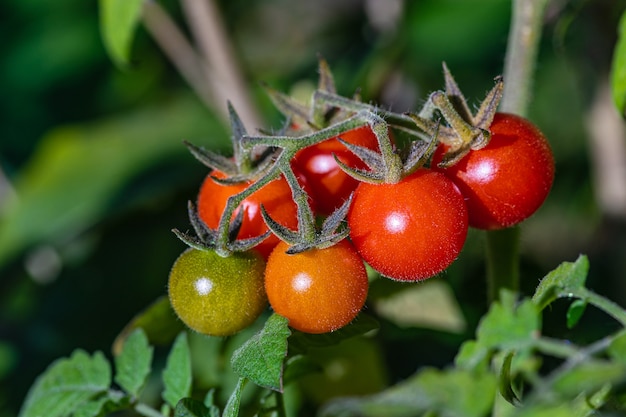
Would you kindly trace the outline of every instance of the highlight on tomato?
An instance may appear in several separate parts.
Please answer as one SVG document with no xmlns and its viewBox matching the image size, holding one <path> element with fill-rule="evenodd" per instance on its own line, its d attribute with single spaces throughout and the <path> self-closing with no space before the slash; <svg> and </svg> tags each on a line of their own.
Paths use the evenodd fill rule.
<svg viewBox="0 0 626 417">
<path fill-rule="evenodd" d="M 500 229 L 513 226 L 530 217 L 545 201 L 553 183 L 555 169 L 553 155 L 547 140 L 540 130 L 528 120 L 516 115 L 497 112 L 490 126 L 491 136 L 490 142 L 484 148 L 472 150 L 457 163 L 445 169 L 437 166 L 447 149 L 445 145 L 440 145 L 434 153 L 432 163 L 433 169 L 444 173 L 458 186 L 466 200 L 470 227 L 486 230 Z"/>
<path fill-rule="evenodd" d="M 201 250 L 189 248 L 181 254 L 174 264 L 169 275 L 168 292 L 171 305 L 178 317 L 190 328 L 200 333 L 215 336 L 226 336 L 236 333 L 252 324 L 266 308 L 267 304 L 263 281 L 265 262 L 261 255 L 253 251 L 235 253 L 228 257 L 221 257 L 211 250 Z"/>
<path fill-rule="evenodd" d="M 319 334 L 334 331 L 348 324 L 358 315 L 366 300 L 368 289 L 368 280 L 364 264 L 350 242 L 345 239 L 325 249 L 314 248 L 297 254 L 288 254 L 289 245 L 284 242 L 279 243 L 269 257 L 265 273 L 265 288 L 269 302 L 274 311 L 288 319 L 290 327 L 303 332 Z"/>
<path fill-rule="evenodd" d="M 374 269 L 386 277 L 401 281 L 419 281 L 433 276 L 443 271 L 456 259 L 463 247 L 468 229 L 467 209 L 463 197 L 456 186 L 444 174 L 420 167 L 416 172 L 394 184 L 385 183 L 379 184 L 362 183 L 357 187 L 347 219 L 350 229 L 350 238 L 362 258 Z"/>
</svg>

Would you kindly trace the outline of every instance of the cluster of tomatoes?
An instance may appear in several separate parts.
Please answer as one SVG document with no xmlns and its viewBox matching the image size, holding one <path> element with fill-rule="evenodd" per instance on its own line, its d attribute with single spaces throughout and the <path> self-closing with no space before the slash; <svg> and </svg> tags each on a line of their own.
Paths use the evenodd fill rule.
<svg viewBox="0 0 626 417">
<path fill-rule="evenodd" d="M 549 145 L 540 131 L 528 120 L 514 115 L 494 112 L 489 128 L 490 141 L 478 149 L 471 149 L 453 164 L 443 163 L 449 152 L 449 144 L 441 142 L 429 152 L 426 163 L 410 171 L 394 182 L 370 183 L 357 180 L 344 169 L 365 170 L 370 168 L 345 145 L 353 145 L 379 153 L 380 140 L 368 124 L 355 128 L 334 137 L 300 149 L 289 161 L 289 167 L 308 196 L 308 205 L 318 218 L 333 216 L 344 207 L 345 215 L 341 222 L 347 237 L 326 242 L 302 251 L 290 251 L 291 245 L 273 233 L 249 250 L 224 257 L 210 249 L 190 248 L 181 255 L 172 268 L 169 281 L 169 296 L 174 310 L 189 327 L 201 333 L 220 336 L 232 334 L 250 325 L 265 309 L 268 303 L 275 312 L 287 318 L 292 328 L 309 333 L 323 333 L 336 330 L 351 322 L 364 306 L 369 288 L 365 263 L 385 277 L 401 281 L 418 281 L 440 274 L 455 260 L 463 247 L 469 227 L 487 230 L 511 227 L 532 215 L 547 197 L 554 177 L 554 161 Z M 246 197 L 236 209 L 239 218 L 236 239 L 251 239 L 268 233 L 267 216 L 286 230 L 297 230 L 301 223 L 301 211 L 294 200 L 293 186 L 281 175 Z M 229 177 L 223 171 L 212 171 L 202 185 L 197 200 L 197 216 L 209 231 L 219 228 L 228 199 L 249 187 L 254 180 L 230 183 L 219 180 Z"/>
</svg>

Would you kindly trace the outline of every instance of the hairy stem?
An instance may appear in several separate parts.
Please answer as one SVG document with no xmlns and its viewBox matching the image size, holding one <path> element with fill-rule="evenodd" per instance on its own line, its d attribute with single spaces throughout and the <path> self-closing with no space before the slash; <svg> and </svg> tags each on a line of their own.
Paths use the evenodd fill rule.
<svg viewBox="0 0 626 417">
<path fill-rule="evenodd" d="M 505 288 L 515 292 L 519 291 L 519 237 L 520 231 L 519 227 L 507 228 L 507 229 L 488 231 L 487 234 L 486 255 L 487 267 L 488 297 L 489 301 L 497 300 L 499 296 L 500 290 Z"/>
<path fill-rule="evenodd" d="M 600 309 L 618 321 L 619 321 L 622 326 L 626 327 L 626 311 L 622 309 L 622 307 L 612 301 L 589 290 L 587 288 L 581 287 L 582 288 L 577 288 L 565 294 L 561 294 L 561 296 L 580 298 Z"/>
<path fill-rule="evenodd" d="M 541 28 L 547 0 L 513 0 L 512 21 L 508 41 L 503 78 L 504 78 L 504 88 L 502 100 L 500 104 L 502 111 L 513 113 L 523 116 L 527 114 L 538 47 L 541 34 Z M 516 228 L 487 232 L 487 275 L 489 291 L 489 299 L 494 300 L 498 295 L 500 288 L 508 288 L 515 291 L 519 291 L 519 228 Z"/>
<path fill-rule="evenodd" d="M 541 27 L 548 0 L 513 0 L 512 23 L 509 35 L 504 68 L 504 90 L 501 105 L 502 111 L 513 113 L 523 116 L 527 114 L 532 88 L 533 75 L 536 62 L 538 47 L 541 35 Z"/>
</svg>

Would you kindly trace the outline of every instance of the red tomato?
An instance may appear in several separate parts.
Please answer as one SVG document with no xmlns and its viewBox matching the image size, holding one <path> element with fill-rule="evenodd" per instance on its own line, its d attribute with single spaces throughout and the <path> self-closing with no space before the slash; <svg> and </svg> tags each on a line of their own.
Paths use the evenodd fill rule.
<svg viewBox="0 0 626 417">
<path fill-rule="evenodd" d="M 348 216 L 351 240 L 359 253 L 368 264 L 383 275 L 395 280 L 406 281 L 415 281 L 428 278 L 444 270 L 456 259 L 464 244 L 468 228 L 467 210 L 462 196 L 457 187 L 443 174 L 422 168 L 398 183 L 376 185 L 362 182 L 357 189 Z"/>
<path fill-rule="evenodd" d="M 241 239 L 259 236 L 265 233 L 268 229 L 262 217 L 260 208 L 262 204 L 272 218 L 283 225 L 292 229 L 296 229 L 298 224 L 297 219 L 297 205 L 292 199 L 292 193 L 286 180 L 282 177 L 272 181 L 245 199 L 233 215 L 233 219 L 241 207 L 245 212 L 243 222 L 238 235 Z M 217 228 L 228 198 L 244 190 L 251 183 L 224 186 L 217 183 L 210 177 L 223 178 L 227 176 L 219 171 L 213 171 L 203 182 L 198 197 L 197 206 L 199 215 L 208 227 L 213 229 Z M 254 248 L 266 259 L 274 247 L 278 244 L 279 240 L 275 235 L 271 235 Z"/>
<path fill-rule="evenodd" d="M 303 149 L 297 153 L 292 163 L 307 179 L 311 196 L 315 203 L 317 212 L 322 215 L 328 215 L 341 206 L 358 185 L 358 181 L 342 171 L 334 159 L 333 154 L 337 156 L 340 161 L 351 167 L 363 169 L 367 167 L 362 161 L 344 146 L 334 137 L 318 144 Z M 339 135 L 344 141 L 374 150 L 379 150 L 377 137 L 367 125 Z"/>
<path fill-rule="evenodd" d="M 289 246 L 284 241 L 278 244 L 268 259 L 265 274 L 265 288 L 270 304 L 275 312 L 289 319 L 289 324 L 292 328 L 309 333 L 324 333 L 336 330 L 350 323 L 357 315 L 365 303 L 368 289 L 368 279 L 363 262 L 353 247 L 346 239 L 328 248 L 322 249 L 312 249 L 298 254 L 290 255 L 285 253 Z"/>
<path fill-rule="evenodd" d="M 470 226 L 480 229 L 489 230 L 510 227 L 528 218 L 541 206 L 550 191 L 554 177 L 554 159 L 548 143 L 543 134 L 528 120 L 512 114 L 497 113 L 490 127 L 492 136 L 488 146 L 471 152 L 450 168 L 441 169 L 436 166 L 441 160 L 445 151 L 445 146 L 439 146 L 434 154 L 432 163 L 433 169 L 441 171 L 454 181 L 466 199 Z"/>
</svg>

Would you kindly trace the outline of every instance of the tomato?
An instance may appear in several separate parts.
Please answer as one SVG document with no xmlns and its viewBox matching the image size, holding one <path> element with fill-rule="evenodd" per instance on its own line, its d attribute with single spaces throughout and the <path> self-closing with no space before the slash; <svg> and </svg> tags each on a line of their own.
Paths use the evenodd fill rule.
<svg viewBox="0 0 626 417">
<path fill-rule="evenodd" d="M 268 213 L 274 220 L 291 229 L 296 229 L 298 224 L 297 219 L 297 204 L 293 201 L 291 191 L 287 182 L 284 177 L 272 181 L 245 199 L 233 215 L 233 219 L 239 209 L 244 209 L 245 213 L 241 228 L 237 237 L 241 239 L 259 236 L 263 235 L 268 229 L 262 217 L 260 208 L 262 204 Z M 245 183 L 225 186 L 217 183 L 210 177 L 225 178 L 225 174 L 219 171 L 214 171 L 204 180 L 198 196 L 197 207 L 199 216 L 207 226 L 213 229 L 217 228 L 228 198 L 244 190 L 251 183 Z M 254 248 L 267 259 L 273 248 L 278 244 L 279 240 L 275 235 L 271 235 Z"/>
<path fill-rule="evenodd" d="M 335 161 L 333 154 L 337 156 L 339 160 L 350 167 L 363 169 L 367 168 L 366 164 L 350 151 L 335 138 L 332 138 L 303 149 L 297 153 L 293 161 L 292 165 L 296 167 L 308 181 L 311 196 L 316 206 L 317 214 L 328 215 L 341 206 L 360 183 L 344 172 Z M 346 142 L 378 151 L 378 140 L 369 126 L 364 126 L 339 135 Z"/>
<path fill-rule="evenodd" d="M 210 250 L 199 250 L 190 248 L 183 252 L 175 262 L 169 275 L 168 292 L 171 305 L 178 316 L 188 327 L 200 333 L 216 336 L 224 336 L 233 334 L 252 324 L 268 305 L 264 289 L 263 277 L 265 265 L 264 259 L 254 251 L 234 254 L 225 258 Z"/>
<path fill-rule="evenodd" d="M 492 136 L 488 146 L 478 150 L 473 150 L 456 164 L 448 168 L 441 169 L 436 166 L 443 156 L 446 148 L 442 144 L 438 147 L 433 157 L 433 168 L 441 171 L 454 181 L 465 197 L 468 208 L 470 226 L 480 229 L 489 230 L 510 227 L 528 218 L 541 206 L 550 191 L 554 177 L 554 160 L 552 152 L 544 135 L 528 120 L 512 114 L 497 113 L 490 127 Z"/>
<path fill-rule="evenodd" d="M 287 318 L 291 327 L 307 333 L 324 333 L 336 330 L 351 322 L 357 315 L 365 303 L 368 289 L 368 280 L 364 264 L 352 246 L 346 239 L 326 249 L 311 249 L 301 253 L 290 255 L 284 252 L 290 247 L 284 242 L 279 243 L 268 259 L 265 275 L 265 288 L 271 306 L 275 312 Z"/>
<path fill-rule="evenodd" d="M 425 168 L 421 168 L 411 175 L 394 184 L 377 184 L 361 183 L 356 190 L 347 219 L 350 230 L 350 237 L 358 252 L 369 265 L 383 275 L 395 280 L 406 281 L 416 281 L 430 277 L 444 270 L 456 259 L 464 244 L 468 228 L 467 210 L 463 197 L 456 186 L 443 174 Z"/>
</svg>

